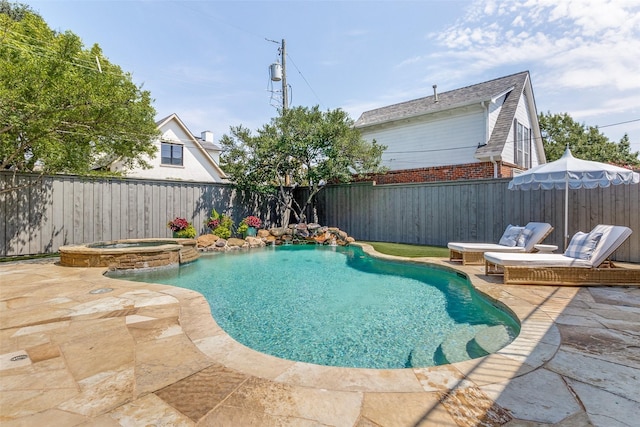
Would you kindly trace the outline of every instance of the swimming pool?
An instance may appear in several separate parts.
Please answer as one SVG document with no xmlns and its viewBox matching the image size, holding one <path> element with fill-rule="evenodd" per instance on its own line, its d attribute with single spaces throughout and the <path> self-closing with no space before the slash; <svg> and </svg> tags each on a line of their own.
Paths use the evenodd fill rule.
<svg viewBox="0 0 640 427">
<path fill-rule="evenodd" d="M 130 274 L 118 278 L 180 286 L 200 292 L 207 298 L 215 321 L 235 340 L 256 350 L 282 358 L 324 365 L 385 369 L 434 366 L 480 357 L 500 349 L 512 341 L 519 332 L 519 325 L 516 320 L 473 289 L 465 276 L 444 268 L 374 259 L 368 256 L 358 247 L 293 246 L 287 246 L 213 255 L 178 269 Z"/>
</svg>

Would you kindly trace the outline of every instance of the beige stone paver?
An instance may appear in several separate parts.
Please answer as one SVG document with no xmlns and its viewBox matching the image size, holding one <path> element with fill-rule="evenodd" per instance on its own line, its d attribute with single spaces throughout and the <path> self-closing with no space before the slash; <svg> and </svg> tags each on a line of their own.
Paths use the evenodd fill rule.
<svg viewBox="0 0 640 427">
<path fill-rule="evenodd" d="M 102 268 L 69 268 L 43 262 L 0 264 L 0 425 L 5 426 L 241 426 L 248 425 L 271 426 L 544 426 L 633 426 L 640 417 L 640 289 L 636 287 L 601 287 L 503 286 L 499 277 L 484 277 L 483 267 L 454 265 L 445 260 L 424 260 L 466 272 L 475 287 L 511 310 L 521 321 L 521 334 L 510 344 L 490 356 L 444 366 L 416 369 L 381 370 L 336 368 L 283 360 L 254 351 L 234 341 L 216 324 L 202 295 L 180 288 L 106 278 Z"/>
<path fill-rule="evenodd" d="M 453 416 L 440 402 L 443 394 L 439 393 L 366 393 L 362 407 L 361 417 L 373 424 L 361 424 L 364 425 L 387 426 L 395 425 L 400 426 L 457 426 Z"/>
</svg>

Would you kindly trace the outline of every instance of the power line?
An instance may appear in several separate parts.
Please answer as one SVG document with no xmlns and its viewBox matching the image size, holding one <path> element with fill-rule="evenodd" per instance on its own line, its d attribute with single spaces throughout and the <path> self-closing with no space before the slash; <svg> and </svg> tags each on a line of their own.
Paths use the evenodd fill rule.
<svg viewBox="0 0 640 427">
<path fill-rule="evenodd" d="M 472 145 L 474 146 L 455 147 L 449 148 L 433 149 L 417 150 L 395 151 L 384 151 L 384 154 L 394 154 L 415 153 L 423 153 L 430 152 L 447 151 L 465 149 L 474 148 L 478 149 L 478 145 Z"/>
<path fill-rule="evenodd" d="M 289 54 L 287 54 L 287 56 L 291 61 L 298 72 L 302 78 L 314 95 L 315 97 L 321 105 L 323 104 L 319 97 L 300 70 Z"/>
<path fill-rule="evenodd" d="M 616 126 L 640 121 L 640 118 L 636 119 L 634 119 L 626 121 L 615 123 L 606 125 L 598 126 L 594 126 L 597 128 L 602 128 Z"/>
</svg>

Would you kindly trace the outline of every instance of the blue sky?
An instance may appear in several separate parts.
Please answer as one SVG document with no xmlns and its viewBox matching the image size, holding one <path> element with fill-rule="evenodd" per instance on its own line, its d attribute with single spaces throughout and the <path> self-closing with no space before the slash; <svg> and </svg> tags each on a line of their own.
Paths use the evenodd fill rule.
<svg viewBox="0 0 640 427">
<path fill-rule="evenodd" d="M 291 105 L 320 106 L 323 110 L 343 108 L 355 121 L 363 111 L 433 94 L 433 83 L 443 92 L 525 70 L 530 70 L 538 112 L 569 113 L 579 122 L 599 126 L 602 132 L 616 142 L 628 132 L 634 152 L 640 149 L 640 2 L 631 0 L 533 0 L 475 1 L 471 0 L 375 1 L 262 1 L 52 0 L 38 1 L 22 0 L 40 13 L 53 30 L 74 32 L 81 37 L 86 47 L 99 43 L 106 57 L 132 75 L 135 83 L 152 92 L 158 119 L 176 112 L 194 134 L 211 129 L 216 141 L 233 126 L 241 124 L 255 131 L 277 114 L 270 89 L 281 90 L 280 83 L 270 83 L 268 68 L 277 58 L 281 39 L 286 39 L 288 83 L 291 87 Z"/>
</svg>

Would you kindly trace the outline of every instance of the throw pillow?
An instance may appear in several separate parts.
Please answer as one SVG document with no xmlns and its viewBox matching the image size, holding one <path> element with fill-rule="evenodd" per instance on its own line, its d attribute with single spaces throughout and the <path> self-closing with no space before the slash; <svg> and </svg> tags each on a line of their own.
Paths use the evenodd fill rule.
<svg viewBox="0 0 640 427">
<path fill-rule="evenodd" d="M 500 245 L 507 246 L 511 247 L 516 246 L 517 241 L 524 228 L 524 227 L 515 226 L 509 225 L 506 229 L 504 233 L 499 242 Z"/>
<path fill-rule="evenodd" d="M 578 259 L 589 260 L 595 248 L 599 242 L 602 236 L 602 233 L 590 233 L 578 232 L 572 238 L 564 254 L 565 256 Z"/>
<path fill-rule="evenodd" d="M 534 235 L 534 230 L 530 228 L 525 227 L 520 235 L 517 240 L 517 246 L 520 247 L 525 247 L 530 238 Z"/>
</svg>

